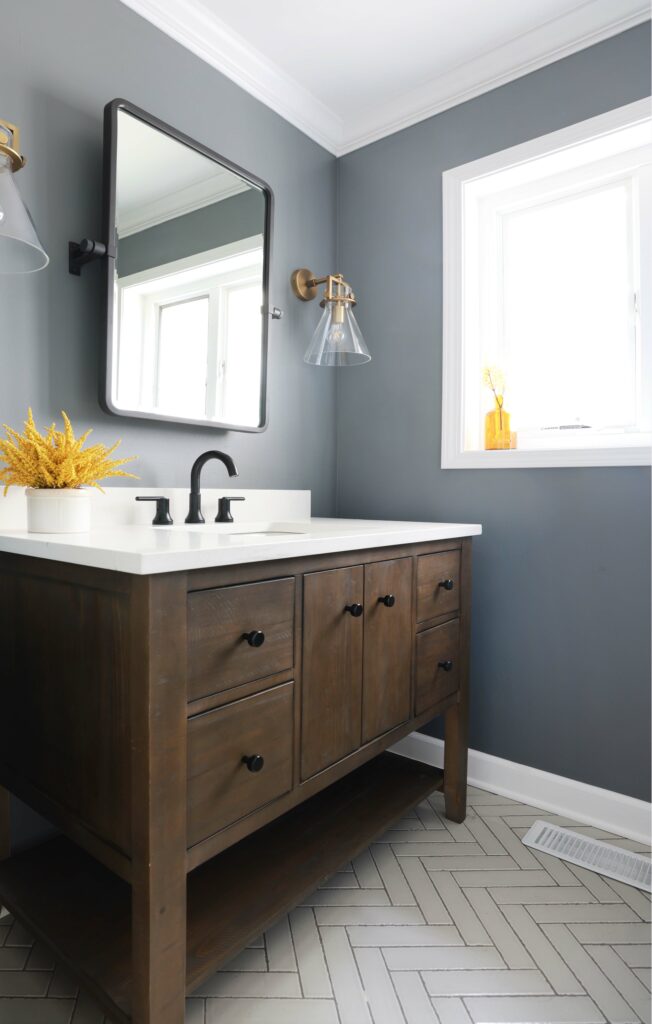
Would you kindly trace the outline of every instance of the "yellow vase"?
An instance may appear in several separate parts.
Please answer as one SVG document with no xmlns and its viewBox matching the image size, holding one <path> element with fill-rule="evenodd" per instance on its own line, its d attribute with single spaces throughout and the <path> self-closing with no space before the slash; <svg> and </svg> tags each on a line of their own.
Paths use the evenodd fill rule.
<svg viewBox="0 0 652 1024">
<path fill-rule="evenodd" d="M 501 407 L 496 407 L 485 415 L 485 450 L 500 450 L 516 448 L 516 434 L 510 430 L 510 414 Z"/>
</svg>

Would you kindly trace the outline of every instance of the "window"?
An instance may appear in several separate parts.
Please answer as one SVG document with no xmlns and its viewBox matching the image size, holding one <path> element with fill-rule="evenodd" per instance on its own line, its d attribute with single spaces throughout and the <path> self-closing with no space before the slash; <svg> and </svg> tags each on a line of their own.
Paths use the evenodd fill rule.
<svg viewBox="0 0 652 1024">
<path fill-rule="evenodd" d="M 250 381 L 261 377 L 261 319 L 263 251 L 261 238 L 255 237 L 118 279 L 118 321 L 115 328 L 119 342 L 116 375 L 118 404 L 125 408 L 145 408 L 153 412 L 190 420 L 207 419 L 257 426 L 260 416 L 259 392 L 251 390 Z"/>
<path fill-rule="evenodd" d="M 445 468 L 478 468 L 531 466 L 649 464 L 652 429 L 652 125 L 647 100 L 444 173 L 444 360 L 441 464 Z M 515 449 L 485 451 L 484 417 L 495 405 L 494 395 L 483 383 L 483 368 L 497 367 L 504 381 L 504 410 L 509 413 Z"/>
</svg>

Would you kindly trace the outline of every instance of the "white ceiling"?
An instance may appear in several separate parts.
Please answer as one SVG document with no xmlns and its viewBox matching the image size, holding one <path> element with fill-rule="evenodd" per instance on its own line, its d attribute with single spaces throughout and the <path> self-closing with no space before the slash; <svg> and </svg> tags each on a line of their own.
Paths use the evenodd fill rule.
<svg viewBox="0 0 652 1024">
<path fill-rule="evenodd" d="M 240 177 L 190 147 L 143 122 L 123 110 L 118 115 L 117 177 L 116 200 L 118 230 L 121 237 L 143 230 L 168 219 L 188 213 L 246 190 L 249 186 Z"/>
<path fill-rule="evenodd" d="M 350 151 L 650 18 L 650 0 L 401 0 L 331 0 L 324 4 L 311 4 L 303 0 L 122 0 L 126 4 L 192 50 L 336 154 Z"/>
</svg>

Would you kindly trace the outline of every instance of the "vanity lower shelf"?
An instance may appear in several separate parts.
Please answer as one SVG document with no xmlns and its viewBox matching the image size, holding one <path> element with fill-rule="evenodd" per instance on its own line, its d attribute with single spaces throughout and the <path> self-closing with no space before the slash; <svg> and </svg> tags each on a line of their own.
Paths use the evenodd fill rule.
<svg viewBox="0 0 652 1024">
<path fill-rule="evenodd" d="M 442 785 L 443 775 L 438 769 L 386 752 L 201 866 L 188 876 L 187 991 L 191 992 L 292 907 L 311 893 L 320 883 L 363 850 L 397 820 Z M 130 886 L 65 838 L 56 838 L 0 864 L 0 900 L 65 963 L 96 996 L 113 1020 L 130 1022 L 131 925 Z"/>
</svg>

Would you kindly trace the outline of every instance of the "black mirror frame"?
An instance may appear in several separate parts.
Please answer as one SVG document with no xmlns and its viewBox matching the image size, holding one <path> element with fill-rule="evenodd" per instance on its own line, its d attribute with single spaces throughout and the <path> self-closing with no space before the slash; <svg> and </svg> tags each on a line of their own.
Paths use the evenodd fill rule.
<svg viewBox="0 0 652 1024">
<path fill-rule="evenodd" d="M 100 403 L 104 411 L 117 416 L 191 425 L 212 429 L 259 433 L 267 429 L 269 419 L 267 379 L 268 374 L 269 322 L 270 317 L 269 292 L 273 213 L 273 193 L 267 183 L 200 143 L 126 100 L 118 98 L 108 103 L 104 109 L 103 207 L 102 220 L 105 243 L 106 301 L 106 324 L 104 356 L 101 360 Z M 112 403 L 111 386 L 114 354 L 113 349 L 115 266 L 117 251 L 115 216 L 116 212 L 118 113 L 123 110 L 148 125 L 166 134 L 221 165 L 260 190 L 265 198 L 265 215 L 263 249 L 262 349 L 261 372 L 260 416 L 258 426 L 240 425 L 120 409 Z"/>
</svg>

